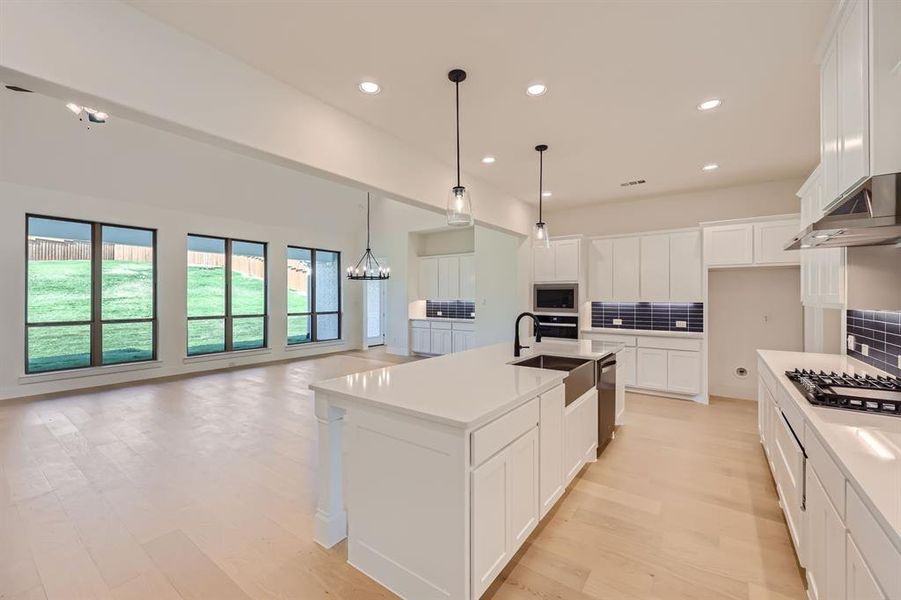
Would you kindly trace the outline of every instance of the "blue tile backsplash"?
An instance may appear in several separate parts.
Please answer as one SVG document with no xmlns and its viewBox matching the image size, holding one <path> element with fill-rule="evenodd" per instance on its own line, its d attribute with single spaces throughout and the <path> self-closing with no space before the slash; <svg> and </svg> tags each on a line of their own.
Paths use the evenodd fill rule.
<svg viewBox="0 0 901 600">
<path fill-rule="evenodd" d="M 592 320 L 592 327 L 646 330 L 704 332 L 703 303 L 698 302 L 694 303 L 642 302 L 634 303 L 592 302 L 591 306 Z M 676 321 L 685 321 L 688 327 L 676 327 Z M 613 319 L 622 319 L 622 324 L 613 324 Z"/>
<path fill-rule="evenodd" d="M 898 367 L 898 357 L 901 353 L 901 311 L 887 311 L 847 310 L 847 334 L 855 336 L 855 343 L 854 348 L 848 348 L 848 355 L 900 378 L 901 371 Z M 861 352 L 861 344 L 869 346 L 869 356 L 864 356 Z"/>
<path fill-rule="evenodd" d="M 462 301 L 438 301 L 426 300 L 426 313 L 427 317 L 432 317 L 466 319 L 474 319 L 475 311 L 475 306 L 474 302 Z"/>
</svg>

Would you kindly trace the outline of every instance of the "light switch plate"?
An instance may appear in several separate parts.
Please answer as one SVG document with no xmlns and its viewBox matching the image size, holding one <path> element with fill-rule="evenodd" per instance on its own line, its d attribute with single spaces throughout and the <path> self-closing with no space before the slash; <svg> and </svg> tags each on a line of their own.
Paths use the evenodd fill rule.
<svg viewBox="0 0 901 600">
<path fill-rule="evenodd" d="M 869 356 L 869 346 L 866 344 L 861 344 L 861 353 L 865 356 Z"/>
<path fill-rule="evenodd" d="M 855 346 L 855 337 L 852 335 L 848 335 L 847 338 L 847 343 L 846 348 L 849 350 L 854 350 Z"/>
<path fill-rule="evenodd" d="M 612 320 L 612 324 L 617 325 L 621 325 L 623 324 L 623 320 L 619 318 L 615 318 Z"/>
<path fill-rule="evenodd" d="M 897 365 L 900 370 L 901 368 L 901 355 L 898 355 L 897 358 Z"/>
<path fill-rule="evenodd" d="M 675 327 L 678 328 L 687 328 L 687 321 L 677 320 L 675 323 Z"/>
</svg>

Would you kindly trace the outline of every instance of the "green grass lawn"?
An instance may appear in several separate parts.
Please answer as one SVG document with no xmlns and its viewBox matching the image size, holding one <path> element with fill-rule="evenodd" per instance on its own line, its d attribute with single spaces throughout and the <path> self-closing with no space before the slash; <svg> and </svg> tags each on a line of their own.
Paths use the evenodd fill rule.
<svg viewBox="0 0 901 600">
<path fill-rule="evenodd" d="M 30 261 L 28 268 L 28 319 L 30 323 L 91 320 L 90 261 Z M 102 297 L 102 319 L 135 319 L 152 317 L 152 267 L 151 263 L 103 260 Z M 90 328 L 86 325 L 29 328 L 28 339 L 29 371 L 35 372 L 90 365 Z M 104 365 L 152 358 L 152 329 L 149 323 L 105 324 L 102 338 Z M 188 271 L 188 315 L 219 317 L 224 314 L 224 269 L 189 266 Z M 264 288 L 261 280 L 234 273 L 232 289 L 232 305 L 234 316 L 265 313 Z M 188 336 L 189 354 L 197 354 L 221 350 L 224 346 L 224 331 L 222 318 L 190 322 Z M 262 347 L 263 342 L 263 318 L 245 318 L 235 320 L 233 336 L 235 349 Z M 308 319 L 295 317 L 289 320 L 289 341 L 305 341 L 309 331 Z M 289 290 L 288 305 L 291 312 L 304 312 L 309 302 L 306 296 Z M 157 292 L 163 297 L 168 291 L 161 288 Z"/>
</svg>

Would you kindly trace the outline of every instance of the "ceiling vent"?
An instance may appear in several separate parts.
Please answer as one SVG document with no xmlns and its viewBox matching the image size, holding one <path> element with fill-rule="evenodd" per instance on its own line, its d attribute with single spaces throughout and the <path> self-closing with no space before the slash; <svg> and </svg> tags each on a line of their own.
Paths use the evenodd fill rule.
<svg viewBox="0 0 901 600">
<path fill-rule="evenodd" d="M 623 187 L 629 187 L 643 184 L 647 183 L 645 179 L 637 179 L 639 180 L 634 180 L 621 183 L 620 186 Z"/>
</svg>

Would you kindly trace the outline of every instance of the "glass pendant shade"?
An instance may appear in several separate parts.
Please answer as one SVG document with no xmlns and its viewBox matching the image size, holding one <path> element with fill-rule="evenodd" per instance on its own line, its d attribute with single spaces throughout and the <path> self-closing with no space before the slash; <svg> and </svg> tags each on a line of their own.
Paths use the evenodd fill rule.
<svg viewBox="0 0 901 600">
<path fill-rule="evenodd" d="M 550 246 L 549 239 L 549 234 L 547 224 L 542 222 L 537 222 L 533 227 L 533 246 L 537 248 L 547 248 Z"/>
<path fill-rule="evenodd" d="M 471 226 L 473 223 L 471 198 L 465 187 L 461 186 L 454 186 L 449 193 L 447 203 L 447 224 L 451 226 L 462 227 Z"/>
</svg>

